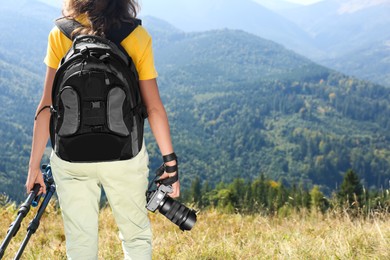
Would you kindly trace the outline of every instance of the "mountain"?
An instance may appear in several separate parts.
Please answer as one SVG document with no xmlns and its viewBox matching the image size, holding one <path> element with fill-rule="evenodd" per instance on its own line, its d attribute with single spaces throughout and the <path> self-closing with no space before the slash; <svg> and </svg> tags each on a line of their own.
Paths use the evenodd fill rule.
<svg viewBox="0 0 390 260">
<path fill-rule="evenodd" d="M 166 21 L 172 24 L 176 27 L 186 32 L 197 31 L 203 31 L 217 29 L 240 29 L 277 42 L 290 49 L 296 50 L 309 49 L 313 52 L 318 51 L 311 42 L 310 36 L 300 28 L 285 18 L 266 8 L 250 0 L 210 0 L 186 1 L 174 0 L 158 1 L 144 0 L 142 4 L 141 14 L 156 17 Z"/>
<path fill-rule="evenodd" d="M 5 193 L 10 195 L 12 199 L 20 200 L 24 197 L 23 187 L 27 173 L 29 150 L 29 146 L 31 142 L 31 132 L 35 108 L 38 102 L 38 96 L 34 93 L 38 93 L 38 87 L 42 81 L 42 75 L 35 74 L 27 69 L 6 62 L 0 59 L 0 101 L 2 105 L 0 112 L 0 140 L 1 144 L 0 155 L 0 193 Z"/>
<path fill-rule="evenodd" d="M 360 78 L 374 82 L 381 83 L 386 86 L 390 86 L 390 59 L 388 58 L 390 49 L 390 40 L 377 42 L 373 42 L 364 46 L 339 55 L 337 58 L 327 58 L 321 59 L 321 63 L 329 66 L 335 69 Z"/>
<path fill-rule="evenodd" d="M 254 1 L 271 10 L 278 12 L 279 10 L 290 9 L 296 8 L 300 6 L 300 4 L 298 4 L 283 0 L 254 0 Z"/>
<path fill-rule="evenodd" d="M 246 0 L 242 1 L 234 0 L 223 1 L 219 0 L 206 1 L 206 0 L 192 2 L 176 0 L 171 0 L 160 2 L 144 0 L 142 4 L 142 14 L 162 18 L 186 32 L 228 28 L 233 29 L 241 29 L 267 39 L 274 41 L 323 65 L 357 77 L 384 85 L 389 86 L 390 70 L 389 61 L 383 57 L 378 59 L 378 54 L 387 52 L 387 42 L 390 37 L 390 32 L 387 28 L 390 24 L 390 0 L 326 0 L 307 6 L 292 4 L 282 0 L 258 0 L 254 1 Z"/>
<path fill-rule="evenodd" d="M 309 187 L 317 183 L 328 194 L 340 184 L 344 172 L 350 168 L 354 169 L 364 181 L 365 187 L 388 187 L 390 176 L 390 121 L 390 89 L 350 77 L 317 64 L 277 43 L 240 30 L 222 29 L 200 32 L 185 32 L 153 17 L 145 17 L 144 23 L 153 37 L 156 65 L 160 75 L 158 80 L 162 98 L 169 115 L 175 151 L 179 155 L 182 186 L 187 189 L 196 176 L 212 185 L 239 177 L 250 180 L 261 174 L 291 184 L 301 184 Z M 25 197 L 23 187 L 28 161 L 34 112 L 42 89 L 43 74 L 23 59 L 7 60 L 0 57 L 0 99 L 5 105 L 0 115 L 0 141 L 2 145 L 0 152 L 0 191 L 9 194 L 13 200 L 21 200 Z M 34 61 L 41 65 L 46 45 L 46 36 L 37 35 L 29 37 L 29 48 L 20 48 L 10 43 L 7 50 L 9 57 L 27 56 L 31 53 L 36 53 Z M 151 169 L 156 169 L 161 163 L 161 157 L 148 127 L 145 136 L 151 160 Z M 41 27 L 50 30 L 53 20 L 35 19 L 26 14 L 25 18 L 31 28 Z M 0 16 L 0 24 L 17 24 L 19 9 L 12 15 Z"/>
<path fill-rule="evenodd" d="M 279 14 L 297 24 L 312 37 L 317 48 L 321 49 L 323 53 L 318 52 L 314 53 L 309 50 L 302 54 L 324 65 L 361 78 L 374 81 L 389 86 L 390 70 L 390 61 L 381 55 L 382 53 L 386 55 L 388 51 L 387 43 L 390 38 L 390 30 L 387 29 L 390 25 L 390 0 L 374 0 L 370 1 L 360 0 L 326 0 L 309 6 L 301 6 L 289 9 L 278 10 Z"/>
<path fill-rule="evenodd" d="M 220 30 L 201 33 L 184 34 L 174 42 L 160 48 L 156 54 L 156 61 L 159 69 L 162 94 L 173 121 L 172 129 L 175 142 L 187 157 L 183 167 L 205 179 L 212 180 L 228 180 L 234 176 L 250 178 L 261 172 L 276 178 L 284 178 L 291 182 L 317 183 L 326 186 L 328 190 L 334 189 L 341 180 L 341 173 L 352 167 L 362 174 L 367 186 L 375 186 L 387 179 L 389 171 L 382 167 L 389 164 L 388 152 L 389 136 L 386 129 L 390 127 L 387 118 L 390 114 L 388 106 L 389 90 L 380 86 L 357 80 L 315 64 L 309 60 L 286 49 L 279 45 L 241 31 L 227 30 Z"/>
<path fill-rule="evenodd" d="M 5 61 L 11 64 L 23 64 L 24 68 L 34 72 L 42 74 L 45 69 L 43 59 L 46 52 L 48 34 L 54 25 L 54 19 L 60 16 L 62 12 L 57 8 L 51 7 L 35 0 L 20 0 L 16 1 L 5 1 L 0 9 L 0 15 L 2 23 L 0 23 L 1 38 L 0 45 L 0 58 Z M 30 46 L 34 46 L 32 49 Z"/>
<path fill-rule="evenodd" d="M 365 0 L 342 1 L 336 0 L 327 0 L 312 5 L 299 7 L 282 11 L 283 15 L 296 23 L 312 36 L 320 47 L 326 51 L 328 55 L 335 55 L 344 54 L 345 50 L 352 50 L 371 43 L 374 41 L 381 41 L 388 40 L 390 35 L 388 28 L 390 21 L 388 14 L 390 11 L 390 0 L 365 1 Z"/>
<path fill-rule="evenodd" d="M 1 144 L 0 155 L 0 193 L 8 193 L 12 199 L 19 200 L 24 199 L 24 184 L 27 173 L 28 159 L 30 149 L 33 121 L 35 110 L 39 100 L 43 84 L 43 78 L 45 67 L 43 60 L 47 46 L 47 36 L 53 25 L 54 16 L 59 10 L 32 0 L 27 1 L 4 1 L 0 10 L 0 34 L 1 38 L 0 45 L 0 101 L 3 107 L 0 111 L 0 140 Z"/>
</svg>

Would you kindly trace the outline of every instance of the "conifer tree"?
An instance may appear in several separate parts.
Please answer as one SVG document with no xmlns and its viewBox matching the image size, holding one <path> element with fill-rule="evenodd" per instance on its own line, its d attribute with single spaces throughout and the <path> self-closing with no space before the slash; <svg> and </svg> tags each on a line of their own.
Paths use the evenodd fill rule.
<svg viewBox="0 0 390 260">
<path fill-rule="evenodd" d="M 344 176 L 344 177 L 343 181 L 340 187 L 340 190 L 337 195 L 341 203 L 345 203 L 347 202 L 349 206 L 354 206 L 359 207 L 362 205 L 363 191 L 363 187 L 361 183 L 360 182 L 360 178 L 353 170 L 349 169 Z"/>
<path fill-rule="evenodd" d="M 190 191 L 190 198 L 192 201 L 192 202 L 196 204 L 200 207 L 202 206 L 201 203 L 201 186 L 199 177 L 198 176 L 192 181 Z"/>
</svg>

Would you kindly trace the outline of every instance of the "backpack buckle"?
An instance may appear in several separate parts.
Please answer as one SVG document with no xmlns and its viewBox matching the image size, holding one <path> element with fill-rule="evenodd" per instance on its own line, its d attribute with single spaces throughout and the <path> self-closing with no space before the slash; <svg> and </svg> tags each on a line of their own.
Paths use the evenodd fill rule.
<svg viewBox="0 0 390 260">
<path fill-rule="evenodd" d="M 88 47 L 84 46 L 86 47 L 82 47 L 84 48 L 80 49 L 80 53 L 85 57 L 89 57 L 90 55 Z"/>
<path fill-rule="evenodd" d="M 101 108 L 101 104 L 100 103 L 102 102 L 99 101 L 95 101 L 97 102 L 91 102 L 90 105 L 91 103 L 91 108 L 94 109 L 100 109 Z"/>
<path fill-rule="evenodd" d="M 91 128 L 91 132 L 102 132 L 103 130 L 103 126 L 102 125 L 98 125 L 96 126 L 92 126 Z"/>
</svg>

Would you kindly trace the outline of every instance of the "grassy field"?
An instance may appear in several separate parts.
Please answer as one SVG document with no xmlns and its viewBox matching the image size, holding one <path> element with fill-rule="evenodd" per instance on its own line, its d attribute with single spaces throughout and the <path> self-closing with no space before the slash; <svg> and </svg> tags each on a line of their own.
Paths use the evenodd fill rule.
<svg viewBox="0 0 390 260">
<path fill-rule="evenodd" d="M 198 221 L 191 232 L 182 232 L 161 214 L 150 214 L 154 236 L 154 248 L 153 259 L 272 259 L 390 259 L 390 221 L 387 216 L 379 214 L 365 219 L 361 218 L 352 220 L 345 214 L 322 215 L 311 213 L 297 213 L 285 218 L 280 217 L 246 216 L 235 214 L 223 214 L 216 211 L 199 212 Z M 21 259 L 65 259 L 65 240 L 60 212 L 53 205 L 49 205 L 37 233 L 33 235 Z M 100 222 L 100 244 L 99 259 L 123 259 L 120 242 L 117 236 L 117 229 L 109 208 L 104 208 L 101 213 Z M 2 242 L 9 225 L 15 218 L 18 210 L 13 205 L 0 208 L 0 238 Z M 21 230 L 8 247 L 4 259 L 12 259 L 25 235 L 26 226 L 35 213 L 33 209 L 24 220 Z"/>
</svg>

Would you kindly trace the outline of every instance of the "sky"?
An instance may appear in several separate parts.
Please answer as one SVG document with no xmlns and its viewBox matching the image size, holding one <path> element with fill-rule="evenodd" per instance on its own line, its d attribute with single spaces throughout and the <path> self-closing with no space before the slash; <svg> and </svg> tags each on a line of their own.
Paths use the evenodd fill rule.
<svg viewBox="0 0 390 260">
<path fill-rule="evenodd" d="M 299 4 L 305 5 L 312 4 L 323 0 L 286 0 L 286 1 Z"/>
<path fill-rule="evenodd" d="M 283 0 L 285 1 L 300 4 L 306 5 L 315 3 L 323 0 Z M 62 0 L 40 0 L 40 1 L 52 4 L 52 5 L 61 6 Z M 141 1 L 140 1 L 141 3 L 143 2 Z"/>
</svg>

